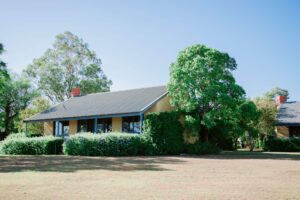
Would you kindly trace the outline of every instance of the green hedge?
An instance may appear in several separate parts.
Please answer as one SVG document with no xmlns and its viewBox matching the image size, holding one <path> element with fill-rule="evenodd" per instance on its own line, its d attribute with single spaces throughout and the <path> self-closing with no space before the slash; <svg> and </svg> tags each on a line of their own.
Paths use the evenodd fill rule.
<svg viewBox="0 0 300 200">
<path fill-rule="evenodd" d="M 1 143 L 1 150 L 3 154 L 16 155 L 48 155 L 61 154 L 62 152 L 62 148 L 63 140 L 64 139 L 51 136 L 41 137 L 34 137 L 30 138 L 15 134 L 15 135 L 7 138 L 2 142 Z"/>
<path fill-rule="evenodd" d="M 145 155 L 151 155 L 155 154 L 154 148 L 150 141 L 147 138 L 137 134 L 119 133 L 96 134 L 86 133 L 82 133 L 70 137 L 64 144 L 64 153 L 68 155 L 93 156 L 122 156 Z"/>
<path fill-rule="evenodd" d="M 5 139 L 6 140 L 11 139 L 22 138 L 26 138 L 27 137 L 25 133 L 21 132 L 22 133 L 12 133 L 8 135 Z"/>
<path fill-rule="evenodd" d="M 185 147 L 184 152 L 190 154 L 198 155 L 205 154 L 218 154 L 221 150 L 218 146 L 211 143 L 205 142 L 204 143 L 198 142 L 200 143 L 190 144 L 186 144 Z"/>
<path fill-rule="evenodd" d="M 143 125 L 144 132 L 143 134 L 150 139 L 154 146 L 156 147 L 160 154 L 165 154 L 174 155 L 182 153 L 183 147 L 184 147 L 183 130 L 181 123 L 179 121 L 179 114 L 176 112 L 163 112 L 159 113 L 151 113 L 146 116 L 144 122 L 144 127 Z"/>
<path fill-rule="evenodd" d="M 268 138 L 268 140 L 266 140 L 264 146 L 264 150 L 269 151 L 274 151 L 291 152 L 300 152 L 300 138 L 277 138 L 271 137 L 273 138 Z"/>
</svg>

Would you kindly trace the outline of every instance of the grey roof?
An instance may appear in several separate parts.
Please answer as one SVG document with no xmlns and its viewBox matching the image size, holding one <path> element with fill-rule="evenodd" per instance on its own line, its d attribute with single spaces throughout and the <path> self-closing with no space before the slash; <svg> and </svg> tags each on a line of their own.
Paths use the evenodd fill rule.
<svg viewBox="0 0 300 200">
<path fill-rule="evenodd" d="M 276 122 L 275 125 L 285 125 L 287 126 L 300 125 L 300 102 L 286 102 L 288 103 L 281 104 L 278 111 L 276 118 Z"/>
<path fill-rule="evenodd" d="M 167 95 L 167 91 L 166 86 L 156 86 L 158 87 L 153 87 L 110 92 L 96 93 L 83 96 L 75 97 L 69 99 L 55 106 L 36 115 L 24 120 L 25 122 L 40 121 L 68 118 L 91 117 L 99 116 L 112 115 L 130 114 L 144 112 L 160 99 L 166 95 Z"/>
</svg>

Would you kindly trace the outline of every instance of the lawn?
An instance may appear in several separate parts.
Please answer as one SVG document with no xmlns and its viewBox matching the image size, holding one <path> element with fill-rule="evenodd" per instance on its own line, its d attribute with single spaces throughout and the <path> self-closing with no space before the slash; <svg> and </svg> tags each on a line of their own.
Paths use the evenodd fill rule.
<svg viewBox="0 0 300 200">
<path fill-rule="evenodd" d="M 190 156 L 146 157 L 118 157 L 114 158 L 108 157 L 78 157 L 56 156 L 0 156 L 0 199 L 52 199 L 153 199 L 256 199 L 300 199 L 300 154 L 294 153 L 225 152 L 219 155 L 194 157 Z"/>
</svg>

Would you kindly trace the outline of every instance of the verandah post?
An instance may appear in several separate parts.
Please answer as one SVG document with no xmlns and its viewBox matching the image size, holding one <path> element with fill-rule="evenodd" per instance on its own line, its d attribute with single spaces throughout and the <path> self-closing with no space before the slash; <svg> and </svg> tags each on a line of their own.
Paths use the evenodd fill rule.
<svg viewBox="0 0 300 200">
<path fill-rule="evenodd" d="M 55 121 L 55 136 L 58 136 L 59 134 L 59 125 L 58 121 Z"/>
<path fill-rule="evenodd" d="M 140 116 L 140 133 L 142 133 L 143 121 L 143 113 L 141 111 Z"/>
<path fill-rule="evenodd" d="M 95 118 L 94 121 L 94 134 L 98 133 L 97 132 L 97 118 Z"/>
<path fill-rule="evenodd" d="M 27 122 L 25 122 L 25 135 L 27 138 Z"/>
</svg>

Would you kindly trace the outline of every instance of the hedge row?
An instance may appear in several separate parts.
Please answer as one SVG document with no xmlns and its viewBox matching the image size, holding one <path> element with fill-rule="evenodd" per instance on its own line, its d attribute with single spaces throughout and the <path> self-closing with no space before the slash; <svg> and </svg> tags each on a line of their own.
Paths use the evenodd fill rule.
<svg viewBox="0 0 300 200">
<path fill-rule="evenodd" d="M 180 115 L 176 112 L 163 112 L 159 113 L 152 113 L 148 114 L 145 118 L 143 129 L 145 130 L 143 134 L 151 140 L 151 143 L 156 147 L 160 154 L 174 155 L 182 153 L 184 148 L 183 129 L 182 125 L 179 121 L 179 117 Z"/>
<path fill-rule="evenodd" d="M 15 155 L 49 155 L 60 154 L 62 153 L 62 149 L 63 139 L 61 138 L 54 137 L 50 136 L 44 137 L 33 137 L 31 138 L 27 137 L 23 137 L 19 135 L 15 135 L 9 138 L 8 138 L 1 142 L 1 149 L 2 153 L 6 154 Z"/>
<path fill-rule="evenodd" d="M 81 133 L 83 134 L 78 134 L 69 138 L 64 144 L 64 153 L 68 155 L 93 156 L 123 156 L 146 155 L 151 155 L 156 154 L 156 151 L 150 140 L 143 136 L 135 134 L 121 133 L 96 134 L 86 133 Z"/>
<path fill-rule="evenodd" d="M 269 151 L 274 151 L 291 152 L 300 152 L 300 138 L 296 138 L 297 137 L 293 138 L 270 138 L 266 141 L 265 142 L 264 146 L 264 150 Z"/>
</svg>

